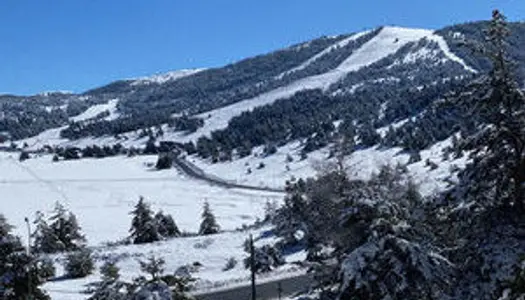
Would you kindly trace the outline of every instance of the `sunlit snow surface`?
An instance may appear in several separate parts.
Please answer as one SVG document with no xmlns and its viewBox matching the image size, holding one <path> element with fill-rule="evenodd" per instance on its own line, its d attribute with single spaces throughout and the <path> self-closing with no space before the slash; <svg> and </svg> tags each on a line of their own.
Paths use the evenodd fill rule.
<svg viewBox="0 0 525 300">
<path fill-rule="evenodd" d="M 70 121 L 78 122 L 90 119 L 96 117 L 100 114 L 104 112 L 109 112 L 109 116 L 105 117 L 104 119 L 109 121 L 118 118 L 119 114 L 117 113 L 117 109 L 118 99 L 113 99 L 104 104 L 100 104 L 92 106 L 82 113 L 76 116 L 70 118 Z"/>
<path fill-rule="evenodd" d="M 160 210 L 172 214 L 181 230 L 196 232 L 199 224 L 202 205 L 207 199 L 219 222 L 225 230 L 235 229 L 243 224 L 249 224 L 262 215 L 264 203 L 269 199 L 282 199 L 281 194 L 277 193 L 239 190 L 221 188 L 187 178 L 174 169 L 158 171 L 147 165 L 156 163 L 157 156 L 143 156 L 130 158 L 122 156 L 102 159 L 86 159 L 53 163 L 49 155 L 28 160 L 21 163 L 9 154 L 0 153 L 0 193 L 2 197 L 0 209 L 16 227 L 16 233 L 26 237 L 26 232 L 23 220 L 25 216 L 32 217 L 37 210 L 48 212 L 53 209 L 55 201 L 59 201 L 76 214 L 90 243 L 96 245 L 106 241 L 116 241 L 127 236 L 130 223 L 129 213 L 140 196 L 144 196 L 154 210 Z"/>
</svg>

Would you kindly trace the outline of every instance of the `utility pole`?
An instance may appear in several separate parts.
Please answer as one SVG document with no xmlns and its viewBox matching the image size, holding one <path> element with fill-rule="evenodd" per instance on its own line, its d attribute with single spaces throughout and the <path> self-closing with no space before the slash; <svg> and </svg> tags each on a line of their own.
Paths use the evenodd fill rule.
<svg viewBox="0 0 525 300">
<path fill-rule="evenodd" d="M 278 299 L 281 300 L 282 294 L 282 286 L 281 282 L 278 282 L 278 289 L 277 287 L 278 293 Z"/>
<path fill-rule="evenodd" d="M 255 254 L 253 238 L 252 234 L 250 234 L 250 256 L 251 276 L 251 280 L 252 296 L 251 300 L 256 300 L 256 294 L 255 275 Z"/>
<path fill-rule="evenodd" d="M 27 300 L 31 300 L 32 298 L 32 289 L 31 287 L 32 283 L 31 276 L 32 268 L 31 263 L 27 268 L 27 290 L 28 288 Z M 31 229 L 29 219 L 25 216 L 24 220 L 27 226 L 28 235 L 28 239 L 27 252 L 28 258 L 31 258 L 31 254 L 30 250 L 31 244 Z"/>
</svg>

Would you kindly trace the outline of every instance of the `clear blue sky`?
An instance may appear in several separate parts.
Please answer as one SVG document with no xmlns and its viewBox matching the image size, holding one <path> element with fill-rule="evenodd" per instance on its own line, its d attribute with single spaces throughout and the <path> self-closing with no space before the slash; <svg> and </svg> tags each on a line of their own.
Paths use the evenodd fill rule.
<svg viewBox="0 0 525 300">
<path fill-rule="evenodd" d="M 395 25 L 436 29 L 449 24 L 490 18 L 491 9 L 498 7 L 513 21 L 525 20 L 525 0 L 285 0 L 60 0 L 0 0 L 0 93 L 29 94 L 53 90 L 68 90 L 79 92 L 118 79 L 147 75 L 176 69 L 220 66 L 247 57 L 264 53 L 319 36 L 354 32 L 382 25 Z"/>
</svg>

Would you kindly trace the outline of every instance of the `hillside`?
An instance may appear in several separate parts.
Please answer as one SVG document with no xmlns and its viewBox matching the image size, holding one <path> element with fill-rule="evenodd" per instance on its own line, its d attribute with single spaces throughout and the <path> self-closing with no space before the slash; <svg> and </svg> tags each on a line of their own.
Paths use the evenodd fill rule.
<svg viewBox="0 0 525 300">
<path fill-rule="evenodd" d="M 448 27 L 434 32 L 428 30 L 388 27 L 352 34 L 321 38 L 215 69 L 187 70 L 146 78 L 123 80 L 78 95 L 54 93 L 26 97 L 3 96 L 0 101 L 3 113 L 0 123 L 0 131 L 6 140 L 22 140 L 36 149 L 46 144 L 84 144 L 94 142 L 93 138 L 109 144 L 124 143 L 160 130 L 160 139 L 193 142 L 202 157 L 231 157 L 232 151 L 241 152 L 260 145 L 280 145 L 299 140 L 306 140 L 305 153 L 320 148 L 330 143 L 330 136 L 339 131 L 359 136 L 364 146 L 381 144 L 389 147 L 398 146 L 410 151 L 418 151 L 450 136 L 456 126 L 467 126 L 457 119 L 461 112 L 447 112 L 447 118 L 442 118 L 443 112 L 426 111 L 431 104 L 467 81 L 487 71 L 487 63 L 458 45 L 461 40 L 480 40 L 485 23 L 480 22 Z M 513 24 L 512 56 L 519 62 L 523 62 L 523 54 L 518 46 L 522 41 L 525 24 Z M 387 128 L 379 138 L 373 131 L 381 128 Z M 522 77 L 524 67 L 520 63 L 517 74 Z M 40 137 L 24 140 L 40 133 Z M 210 138 L 196 142 L 203 136 Z M 144 139 L 134 144 L 146 143 Z"/>
</svg>

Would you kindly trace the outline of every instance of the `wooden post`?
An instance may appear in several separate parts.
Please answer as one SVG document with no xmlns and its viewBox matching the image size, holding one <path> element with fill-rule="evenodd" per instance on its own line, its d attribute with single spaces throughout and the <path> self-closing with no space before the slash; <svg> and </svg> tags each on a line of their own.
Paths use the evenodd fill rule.
<svg viewBox="0 0 525 300">
<path fill-rule="evenodd" d="M 250 234 L 250 258 L 251 274 L 251 278 L 252 300 L 256 300 L 256 294 L 255 275 L 255 252 L 253 238 L 252 234 Z"/>
</svg>

